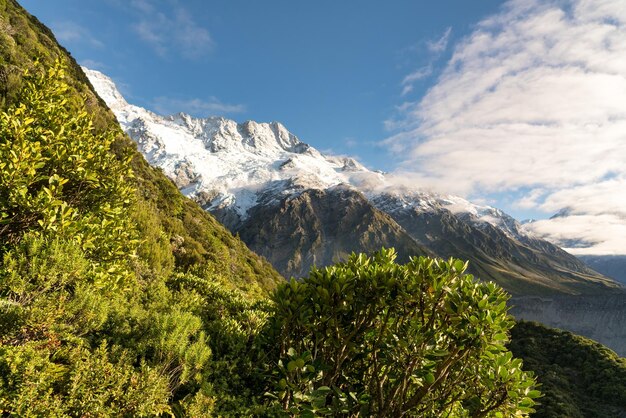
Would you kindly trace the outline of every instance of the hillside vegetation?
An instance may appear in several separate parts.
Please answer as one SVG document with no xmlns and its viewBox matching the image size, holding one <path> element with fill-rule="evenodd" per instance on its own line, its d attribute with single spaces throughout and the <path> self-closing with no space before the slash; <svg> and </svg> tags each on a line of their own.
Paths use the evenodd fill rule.
<svg viewBox="0 0 626 418">
<path fill-rule="evenodd" d="M 71 109 L 82 108 L 90 115 L 95 133 L 107 132 L 115 137 L 111 149 L 121 158 L 130 158 L 134 176 L 129 181 L 136 191 L 136 204 L 130 214 L 134 219 L 141 236 L 145 238 L 140 245 L 139 252 L 155 267 L 169 272 L 175 267 L 186 271 L 191 268 L 197 273 L 204 269 L 214 277 L 218 276 L 224 285 L 238 288 L 252 294 L 263 295 L 275 287 L 282 279 L 269 263 L 247 249 L 245 245 L 231 234 L 210 215 L 179 193 L 175 185 L 157 169 L 152 168 L 136 150 L 134 143 L 123 134 L 113 115 L 94 91 L 81 69 L 67 51 L 58 45 L 51 31 L 30 15 L 13 0 L 0 0 L 0 82 L 0 109 L 5 109 L 13 102 L 21 89 L 23 71 L 32 67 L 35 59 L 48 69 L 57 60 L 64 65 L 67 90 L 63 95 Z"/>
<path fill-rule="evenodd" d="M 535 417 L 555 418 L 560 417 L 583 418 L 618 417 L 626 414 L 626 359 L 618 357 L 613 351 L 589 339 L 564 331 L 547 328 L 537 323 L 523 321 L 516 324 L 511 333 L 512 341 L 509 346 L 514 355 L 523 359 L 525 368 L 535 372 L 544 397 L 539 400 Z"/>
</svg>

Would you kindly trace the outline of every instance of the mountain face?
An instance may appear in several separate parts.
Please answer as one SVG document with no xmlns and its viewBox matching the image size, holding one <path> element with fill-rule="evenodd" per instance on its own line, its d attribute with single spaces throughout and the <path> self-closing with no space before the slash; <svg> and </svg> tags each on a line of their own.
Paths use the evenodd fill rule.
<svg viewBox="0 0 626 418">
<path fill-rule="evenodd" d="M 498 209 L 473 205 L 457 197 L 450 197 L 435 199 L 423 192 L 406 195 L 383 193 L 371 198 L 376 206 L 387 213 L 403 227 L 412 238 L 436 254 L 445 257 L 452 255 L 470 261 L 471 271 L 484 280 L 494 280 L 514 294 L 545 293 L 546 288 L 558 293 L 591 293 L 600 292 L 606 287 L 606 281 L 576 258 L 550 243 L 523 232 L 519 223 Z"/>
<path fill-rule="evenodd" d="M 596 293 L 618 288 L 618 284 L 591 270 L 574 257 L 528 232 L 514 219 L 495 208 L 475 205 L 461 198 L 398 188 L 384 173 L 369 170 L 352 158 L 325 155 L 300 140 L 279 123 L 236 122 L 223 118 L 198 119 L 182 113 L 164 117 L 127 103 L 110 79 L 96 71 L 84 70 L 98 92 L 114 112 L 122 127 L 137 144 L 140 151 L 152 165 L 159 167 L 184 193 L 210 212 L 255 251 L 264 256 L 285 276 L 303 276 L 313 264 L 320 267 L 335 262 L 352 251 L 367 251 L 394 246 L 403 259 L 413 255 L 428 254 L 446 258 L 452 256 L 470 259 L 470 271 L 483 279 L 496 281 L 515 294 Z"/>
<path fill-rule="evenodd" d="M 277 269 L 289 276 L 301 277 L 307 275 L 312 265 L 323 266 L 343 260 L 352 252 L 374 252 L 382 247 L 397 247 L 400 262 L 406 262 L 410 256 L 428 254 L 426 250 L 415 242 L 390 216 L 377 209 L 359 192 L 344 186 L 336 186 L 325 190 L 309 189 L 296 196 L 289 197 L 270 205 L 259 204 L 251 209 L 248 218 L 235 228 L 242 240 L 248 244 L 251 249 L 270 260 Z"/>
<path fill-rule="evenodd" d="M 616 293 L 611 295 L 554 295 L 547 297 L 530 296 L 516 297 L 512 298 L 510 313 L 518 320 L 536 321 L 548 326 L 566 330 L 592 339 L 610 348 L 622 357 L 626 357 L 626 328 L 623 324 L 626 320 L 626 293 Z"/>
</svg>

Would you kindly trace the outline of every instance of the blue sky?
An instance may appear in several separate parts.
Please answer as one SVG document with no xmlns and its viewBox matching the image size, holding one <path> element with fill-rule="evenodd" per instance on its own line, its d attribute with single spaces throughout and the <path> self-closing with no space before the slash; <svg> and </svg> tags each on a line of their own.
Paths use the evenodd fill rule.
<svg viewBox="0 0 626 418">
<path fill-rule="evenodd" d="M 497 9 L 499 1 L 470 2 L 453 0 L 432 2 L 408 0 L 382 3 L 378 1 L 336 1 L 296 2 L 289 0 L 267 1 L 170 1 L 58 0 L 54 1 L 22 0 L 21 4 L 53 29 L 61 41 L 79 61 L 104 72 L 120 84 L 129 101 L 162 113 L 184 110 L 199 116 L 222 114 L 237 120 L 280 121 L 303 140 L 320 149 L 358 156 L 370 167 L 387 170 L 394 168 L 394 157 L 374 145 L 389 135 L 383 122 L 394 116 L 396 107 L 408 98 L 419 97 L 433 80 L 449 53 L 448 44 L 467 33 L 477 21 Z M 416 81 L 412 93 L 402 96 L 404 78 L 416 69 L 432 66 L 432 73 Z M 446 35 L 445 42 L 434 45 Z"/>
<path fill-rule="evenodd" d="M 370 168 L 389 171 L 398 182 L 440 192 L 456 194 L 503 209 L 517 218 L 546 218 L 567 207 L 570 217 L 533 223 L 534 232 L 557 243 L 579 238 L 593 245 L 573 253 L 626 254 L 626 8 L 621 0 L 460 0 L 336 1 L 296 2 L 292 0 L 253 1 L 145 0 L 23 0 L 19 3 L 53 29 L 59 40 L 83 65 L 100 70 L 114 79 L 129 102 L 164 114 L 183 111 L 199 116 L 222 115 L 238 120 L 279 121 L 299 137 L 322 151 L 355 156 Z"/>
</svg>

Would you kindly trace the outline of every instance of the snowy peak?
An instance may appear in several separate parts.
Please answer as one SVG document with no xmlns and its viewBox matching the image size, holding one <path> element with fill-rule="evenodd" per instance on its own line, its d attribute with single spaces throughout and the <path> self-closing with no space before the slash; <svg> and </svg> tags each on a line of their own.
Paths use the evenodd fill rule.
<svg viewBox="0 0 626 418">
<path fill-rule="evenodd" d="M 531 233 L 523 228 L 522 224 L 501 210 L 490 206 L 482 205 L 477 205 L 457 196 L 448 195 L 443 200 L 446 208 L 458 216 L 465 217 L 471 222 L 480 227 L 480 223 L 490 225 L 500 229 L 509 237 L 521 241 L 534 237 Z"/>
<path fill-rule="evenodd" d="M 294 153 L 302 153 L 306 151 L 310 148 L 307 144 L 302 143 L 296 136 L 291 133 L 281 124 L 277 122 L 267 123 L 259 123 L 252 121 L 248 121 L 238 126 L 242 133 L 242 136 L 248 138 L 248 145 L 257 149 L 270 149 L 277 146 L 282 150 Z"/>
<path fill-rule="evenodd" d="M 259 196 L 273 193 L 277 198 L 300 192 L 305 189 L 325 189 L 342 184 L 350 186 L 360 177 L 371 175 L 378 176 L 353 159 L 346 157 L 325 156 L 316 149 L 301 141 L 278 122 L 264 123 L 249 121 L 241 123 L 221 117 L 198 118 L 182 113 L 166 116 L 161 116 L 126 102 L 111 79 L 96 71 L 85 69 L 87 75 L 98 92 L 113 111 L 123 128 L 138 145 L 139 149 L 151 164 L 162 168 L 167 176 L 172 178 L 185 194 L 201 202 L 205 208 L 212 210 L 222 210 L 229 208 L 235 212 L 240 220 L 246 219 L 248 209 L 259 203 Z"/>
<path fill-rule="evenodd" d="M 98 71 L 89 69 L 83 66 L 82 68 L 100 97 L 106 102 L 108 107 L 112 109 L 116 114 L 116 110 L 121 110 L 130 106 L 117 88 L 112 79 Z"/>
<path fill-rule="evenodd" d="M 162 118 L 176 125 L 196 138 L 204 140 L 207 149 L 212 152 L 240 150 L 244 148 L 249 151 L 265 155 L 271 155 L 277 152 L 285 151 L 296 153 L 302 153 L 311 148 L 302 142 L 281 124 L 277 122 L 267 123 L 258 123 L 254 121 L 248 121 L 240 123 L 221 117 L 197 118 L 184 113 L 179 113 Z"/>
<path fill-rule="evenodd" d="M 395 187 L 383 173 L 371 171 L 351 157 L 325 155 L 299 139 L 278 122 L 264 123 L 249 121 L 241 123 L 222 117 L 196 118 L 182 112 L 168 116 L 160 116 L 144 109 L 127 103 L 111 79 L 97 71 L 84 69 L 97 91 L 113 111 L 124 129 L 137 143 L 139 149 L 151 164 L 161 167 L 186 195 L 197 200 L 207 209 L 214 211 L 230 211 L 236 214 L 234 222 L 246 220 L 249 209 L 260 204 L 268 204 L 289 196 L 296 196 L 304 190 L 311 189 L 324 190 L 340 185 L 361 191 L 380 209 L 388 213 L 404 210 L 427 212 L 446 210 L 458 217 L 482 227 L 491 226 L 499 228 L 508 236 L 519 240 L 528 236 L 514 219 L 493 207 L 475 205 L 457 196 L 446 196 Z"/>
<path fill-rule="evenodd" d="M 136 119 L 151 119 L 174 127 L 178 127 L 194 137 L 204 141 L 208 150 L 215 152 L 245 148 L 249 151 L 256 151 L 264 155 L 271 155 L 283 151 L 295 153 L 304 153 L 312 148 L 308 145 L 302 142 L 279 122 L 261 123 L 250 121 L 240 123 L 221 117 L 196 118 L 183 112 L 168 116 L 160 116 L 139 107 L 131 105 L 126 101 L 111 78 L 98 71 L 83 67 L 83 70 L 100 96 L 114 112 L 120 123 L 125 124 L 131 123 Z"/>
<path fill-rule="evenodd" d="M 420 213 L 436 212 L 443 210 L 449 211 L 457 217 L 479 228 L 492 227 L 497 228 L 510 238 L 522 242 L 534 236 L 525 230 L 521 224 L 513 218 L 499 209 L 489 206 L 477 205 L 457 196 L 405 190 L 401 191 L 387 190 L 382 193 L 375 192 L 370 194 L 370 198 L 379 209 L 391 214 L 400 212 L 413 211 Z"/>
</svg>

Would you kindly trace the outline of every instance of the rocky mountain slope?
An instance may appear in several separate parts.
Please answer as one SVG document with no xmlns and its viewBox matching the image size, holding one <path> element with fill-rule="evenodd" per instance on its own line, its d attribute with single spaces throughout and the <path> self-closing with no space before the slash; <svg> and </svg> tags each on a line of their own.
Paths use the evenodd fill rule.
<svg viewBox="0 0 626 418">
<path fill-rule="evenodd" d="M 547 288 L 557 293 L 590 293 L 601 292 L 608 283 L 577 259 L 559 248 L 524 231 L 519 223 L 503 212 L 491 207 L 474 205 L 458 197 L 450 196 L 433 198 L 432 194 L 420 193 L 386 193 L 371 196 L 374 205 L 387 213 L 402 226 L 413 239 L 440 256 L 454 255 L 471 261 L 474 273 L 485 280 L 494 280 L 515 294 L 543 294 Z"/>
<path fill-rule="evenodd" d="M 123 128 L 136 142 L 139 149 L 150 163 L 162 169 L 185 194 L 198 202 L 258 253 L 263 255 L 286 276 L 302 276 L 313 265 L 328 265 L 354 250 L 371 250 L 385 246 L 394 246 L 402 257 L 427 253 L 443 257 L 457 256 L 469 259 L 472 272 L 487 280 L 495 280 L 511 292 L 519 294 L 576 293 L 598 293 L 618 287 L 616 283 L 591 270 L 576 258 L 527 232 L 511 217 L 494 208 L 475 205 L 461 198 L 400 189 L 384 173 L 370 170 L 350 158 L 325 155 L 300 140 L 279 123 L 236 122 L 222 118 L 198 119 L 182 113 L 164 117 L 127 103 L 111 79 L 96 71 L 84 69 L 94 87 L 114 112 Z"/>
<path fill-rule="evenodd" d="M 325 190 L 309 189 L 294 197 L 284 199 L 276 205 L 257 205 L 251 209 L 248 218 L 237 227 L 240 238 L 259 254 L 269 259 L 278 270 L 294 276 L 306 276 L 312 265 L 322 266 L 345 259 L 352 252 L 373 252 L 379 250 L 381 246 L 397 248 L 400 262 L 406 262 L 411 255 L 427 255 L 429 252 L 415 242 L 389 215 L 377 209 L 360 193 L 349 187 L 335 186 Z"/>
</svg>

